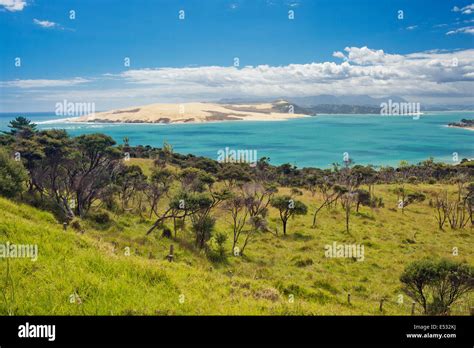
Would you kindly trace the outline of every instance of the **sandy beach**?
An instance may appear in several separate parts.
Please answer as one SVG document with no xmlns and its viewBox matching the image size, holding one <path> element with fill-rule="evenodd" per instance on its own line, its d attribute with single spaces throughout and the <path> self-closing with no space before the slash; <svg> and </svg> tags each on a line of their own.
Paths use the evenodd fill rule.
<svg viewBox="0 0 474 348">
<path fill-rule="evenodd" d="M 309 115 L 303 114 L 299 114 L 292 112 L 292 106 L 287 102 L 282 100 L 272 103 L 250 104 L 228 104 L 206 103 L 161 104 L 153 104 L 101 112 L 79 117 L 69 118 L 66 120 L 70 122 L 117 123 L 197 123 L 223 121 L 236 121 L 240 120 L 253 121 L 271 121 L 284 120 L 305 117 Z"/>
</svg>

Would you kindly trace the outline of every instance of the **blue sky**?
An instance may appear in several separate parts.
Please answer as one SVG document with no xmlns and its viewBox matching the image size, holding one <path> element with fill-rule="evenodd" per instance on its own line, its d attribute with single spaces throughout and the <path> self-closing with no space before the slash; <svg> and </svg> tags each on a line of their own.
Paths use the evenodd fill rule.
<svg viewBox="0 0 474 348">
<path fill-rule="evenodd" d="M 53 111 L 54 102 L 65 98 L 96 101 L 99 110 L 155 102 L 190 100 L 215 100 L 224 97 L 334 94 L 376 94 L 399 95 L 429 103 L 437 101 L 468 104 L 473 83 L 474 5 L 472 1 L 370 0 L 232 0 L 128 0 L 82 0 L 78 1 L 50 0 L 0 0 L 0 92 L 1 111 Z M 412 87 L 424 79 L 427 83 L 418 90 Z M 21 58 L 21 67 L 14 66 L 16 57 Z M 179 20 L 179 10 L 184 10 L 185 19 Z M 130 58 L 130 66 L 124 66 L 125 57 Z M 70 19 L 70 10 L 75 11 L 75 19 Z M 456 59 L 455 70 L 448 65 Z M 433 69 L 418 72 L 431 64 Z M 294 19 L 289 19 L 289 11 L 294 11 Z M 233 66 L 236 56 L 240 66 Z"/>
</svg>

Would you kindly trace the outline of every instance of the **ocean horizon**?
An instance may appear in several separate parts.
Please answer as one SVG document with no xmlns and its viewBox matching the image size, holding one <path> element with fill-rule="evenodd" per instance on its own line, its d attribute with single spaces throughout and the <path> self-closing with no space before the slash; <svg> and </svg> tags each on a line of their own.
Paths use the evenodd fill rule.
<svg viewBox="0 0 474 348">
<path fill-rule="evenodd" d="M 79 123 L 63 122 L 64 116 L 57 116 L 52 113 L 0 113 L 0 130 L 7 130 L 9 121 L 20 115 L 28 118 L 37 123 L 39 129 L 63 128 L 74 137 L 82 134 L 101 133 L 109 135 L 120 145 L 126 136 L 132 146 L 138 145 L 160 147 L 166 142 L 172 145 L 176 153 L 204 156 L 216 160 L 219 151 L 224 149 L 257 151 L 257 158 L 269 157 L 271 164 L 278 165 L 290 163 L 300 168 L 307 167 L 330 168 L 334 162 L 342 162 L 345 151 L 356 164 L 383 166 L 396 166 L 402 159 L 414 164 L 432 157 L 436 161 L 454 164 L 464 158 L 474 158 L 474 132 L 466 129 L 447 127 L 448 123 L 471 117 L 474 113 L 469 111 L 450 111 L 448 112 L 428 112 L 415 119 L 411 116 L 349 115 L 320 115 L 304 118 L 281 121 L 230 121 L 188 124 L 145 124 L 99 123 Z"/>
</svg>

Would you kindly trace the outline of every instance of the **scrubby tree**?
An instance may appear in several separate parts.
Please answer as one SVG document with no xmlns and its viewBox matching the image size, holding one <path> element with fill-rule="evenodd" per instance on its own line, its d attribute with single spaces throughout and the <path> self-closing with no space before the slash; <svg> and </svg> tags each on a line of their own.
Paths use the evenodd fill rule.
<svg viewBox="0 0 474 348">
<path fill-rule="evenodd" d="M 150 207 L 150 219 L 153 213 L 158 217 L 157 207 L 160 199 L 169 192 L 169 190 L 174 179 L 174 174 L 171 170 L 164 168 L 155 168 L 150 176 L 149 181 L 144 190 L 144 192 L 148 200 Z M 176 225 L 176 218 L 174 221 L 174 225 Z M 176 228 L 175 233 L 176 235 Z"/>
<path fill-rule="evenodd" d="M 212 187 L 215 181 L 215 179 L 212 175 L 205 172 L 199 169 L 190 167 L 191 168 L 186 168 L 181 172 L 179 176 L 183 190 L 195 192 L 202 192 L 208 187 Z"/>
<path fill-rule="evenodd" d="M 74 167 L 76 163 L 74 160 L 74 151 L 73 142 L 65 130 L 59 130 L 53 129 L 39 132 L 35 139 L 36 142 L 41 149 L 41 158 L 33 162 L 29 167 L 31 180 L 36 191 L 39 192 L 42 198 L 47 197 L 58 207 L 63 215 L 72 218 L 74 214 L 71 202 L 74 195 L 72 188 L 73 183 L 70 179 L 70 174 L 75 172 Z"/>
<path fill-rule="evenodd" d="M 163 143 L 162 149 L 159 151 L 158 156 L 155 161 L 155 165 L 159 166 L 157 167 L 165 168 L 167 163 L 169 163 L 173 157 L 173 149 L 172 145 L 171 145 L 165 141 Z"/>
<path fill-rule="evenodd" d="M 225 200 L 229 198 L 229 194 L 228 190 L 214 191 L 209 186 L 207 192 L 181 191 L 171 198 L 168 209 L 156 220 L 152 227 L 148 230 L 147 234 L 149 234 L 154 230 L 162 226 L 164 221 L 168 219 L 185 219 L 188 215 L 191 219 L 192 229 L 195 234 L 195 243 L 198 248 L 203 249 L 212 234 L 215 220 L 211 214 L 212 210 Z"/>
<path fill-rule="evenodd" d="M 10 135 L 14 136 L 22 134 L 25 137 L 37 132 L 37 125 L 33 123 L 28 119 L 22 116 L 20 116 L 11 121 L 10 121 L 8 126 L 11 130 L 8 132 L 4 132 L 2 133 Z"/>
<path fill-rule="evenodd" d="M 307 214 L 307 206 L 303 202 L 296 200 L 289 196 L 277 196 L 272 198 L 270 203 L 272 207 L 278 209 L 279 213 L 283 226 L 283 234 L 286 235 L 287 229 L 287 223 L 289 218 L 296 215 L 303 215 Z"/>
<path fill-rule="evenodd" d="M 356 206 L 356 212 L 359 212 L 359 207 L 360 205 L 367 206 L 371 206 L 372 202 L 371 200 L 371 196 L 370 192 L 362 189 L 357 189 L 359 190 L 356 190 L 357 197 Z"/>
<path fill-rule="evenodd" d="M 111 179 L 117 169 L 120 153 L 117 148 L 114 148 L 115 142 L 111 137 L 103 134 L 90 134 L 88 135 L 82 135 L 74 139 L 74 143 L 75 149 L 73 163 L 68 175 L 72 190 L 75 194 L 76 204 L 76 214 L 82 217 L 85 216 L 93 203 L 99 198 L 102 191 L 111 183 Z"/>
<path fill-rule="evenodd" d="M 339 185 L 334 185 L 329 178 L 326 176 L 320 180 L 317 185 L 322 195 L 323 199 L 320 205 L 316 207 L 315 212 L 314 210 L 313 216 L 312 227 L 315 228 L 316 226 L 318 213 L 325 207 L 330 208 L 333 202 L 336 202 L 340 197 L 343 191 Z"/>
<path fill-rule="evenodd" d="M 464 228 L 470 221 L 472 225 L 473 203 L 473 195 L 468 191 L 464 194 L 458 195 L 457 193 L 455 197 L 450 196 L 447 191 L 434 194 L 434 199 L 435 217 L 438 223 L 439 230 L 443 230 L 445 224 L 448 223 L 452 230 L 453 229 Z"/>
<path fill-rule="evenodd" d="M 4 150 L 0 149 L 0 195 L 11 198 L 16 196 L 22 192 L 24 187 L 24 184 L 28 177 L 27 172 L 20 161 L 16 161 Z"/>
<path fill-rule="evenodd" d="M 448 199 L 447 192 L 445 191 L 443 192 L 439 192 L 434 194 L 434 207 L 436 210 L 435 218 L 438 223 L 439 230 L 443 230 L 447 219 L 448 208 Z"/>
<path fill-rule="evenodd" d="M 250 174 L 245 170 L 242 164 L 227 163 L 229 164 L 224 164 L 217 174 L 217 178 L 225 184 L 229 188 L 233 188 L 236 186 L 241 186 L 242 184 L 251 180 Z"/>
<path fill-rule="evenodd" d="M 349 159 L 344 162 L 344 166 L 339 170 L 338 167 L 334 167 L 337 172 L 337 180 L 339 184 L 337 188 L 340 197 L 341 203 L 345 213 L 345 220 L 346 232 L 350 234 L 350 221 L 351 211 L 354 204 L 357 204 L 358 198 L 357 187 L 361 184 L 362 180 L 362 175 L 359 169 L 358 171 L 359 166 L 352 168 L 353 161 Z"/>
<path fill-rule="evenodd" d="M 473 267 L 467 264 L 450 261 L 445 259 L 440 260 L 424 259 L 412 263 L 406 267 L 400 278 L 403 285 L 403 291 L 415 301 L 421 305 L 425 314 L 438 315 L 444 315 L 449 314 L 450 307 L 462 296 L 474 290 L 474 271 Z"/>
<path fill-rule="evenodd" d="M 240 237 L 244 231 L 248 218 L 249 213 L 248 212 L 246 203 L 244 197 L 237 194 L 233 194 L 224 204 L 224 209 L 230 213 L 231 217 L 231 222 L 233 235 L 232 244 L 232 251 L 234 252 L 237 245 L 238 245 Z"/>
<path fill-rule="evenodd" d="M 208 215 L 203 215 L 197 218 L 196 215 L 192 215 L 192 230 L 195 234 L 196 238 L 196 246 L 200 249 L 204 248 L 207 241 L 211 238 L 214 228 L 216 219 Z"/>
<path fill-rule="evenodd" d="M 474 226 L 474 182 L 472 182 L 467 186 L 467 190 L 465 198 L 469 217 L 469 220 L 471 224 L 471 226 Z"/>
<path fill-rule="evenodd" d="M 130 200 L 142 190 L 145 186 L 147 178 L 143 173 L 141 167 L 137 165 L 122 165 L 116 177 L 116 183 L 119 188 L 119 192 L 118 190 L 120 201 L 121 199 L 122 210 L 127 210 Z"/>
</svg>

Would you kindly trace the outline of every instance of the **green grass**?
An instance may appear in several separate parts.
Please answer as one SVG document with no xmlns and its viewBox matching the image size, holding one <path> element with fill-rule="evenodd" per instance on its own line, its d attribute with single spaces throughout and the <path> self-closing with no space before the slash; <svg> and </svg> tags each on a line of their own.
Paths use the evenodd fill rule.
<svg viewBox="0 0 474 348">
<path fill-rule="evenodd" d="M 216 229 L 229 235 L 226 247 L 229 254 L 227 263 L 213 263 L 192 246 L 192 235 L 190 231 L 180 232 L 177 240 L 162 239 L 158 233 L 144 236 L 152 221 L 129 214 L 113 216 L 111 225 L 100 229 L 90 221 L 82 221 L 85 233 L 81 233 L 70 228 L 65 232 L 52 215 L 26 205 L 0 198 L 0 243 L 38 244 L 39 256 L 36 262 L 26 259 L 0 259 L 0 315 L 225 315 L 285 315 L 410 315 L 412 301 L 406 295 L 402 304 L 397 302 L 401 293 L 399 276 L 407 264 L 426 256 L 451 258 L 460 261 L 473 262 L 473 238 L 471 229 L 439 231 L 428 201 L 408 206 L 403 214 L 396 209 L 397 201 L 391 185 L 377 185 L 375 194 L 384 198 L 385 208 L 373 209 L 362 207 L 360 214 L 353 213 L 351 217 L 351 234 L 345 232 L 342 208 L 321 210 L 317 229 L 311 228 L 312 215 L 298 216 L 289 221 L 287 236 L 275 236 L 269 233 L 259 234 L 248 247 L 244 257 L 231 257 L 230 248 L 231 229 L 224 212 L 218 211 Z M 332 259 L 324 257 L 324 245 L 334 243 L 363 244 L 365 248 L 365 261 L 359 262 L 349 259 Z M 472 293 L 470 298 L 466 297 L 451 310 L 453 314 L 468 315 L 472 300 Z M 411 189 L 427 193 L 443 188 L 439 185 L 407 185 Z M 270 228 L 282 230 L 277 212 L 271 208 L 269 220 Z M 310 206 L 310 214 L 319 199 L 306 192 L 300 199 Z M 165 260 L 170 244 L 174 244 L 176 257 L 173 263 Z M 72 294 L 78 294 L 80 302 L 71 303 L 70 299 Z M 385 298 L 383 313 L 379 312 L 379 300 Z M 453 247 L 459 248 L 459 256 L 452 256 Z M 130 247 L 131 255 L 125 256 L 125 247 Z M 347 303 L 347 293 L 351 293 L 351 305 Z M 287 193 L 287 189 L 280 189 L 281 194 Z"/>
</svg>

